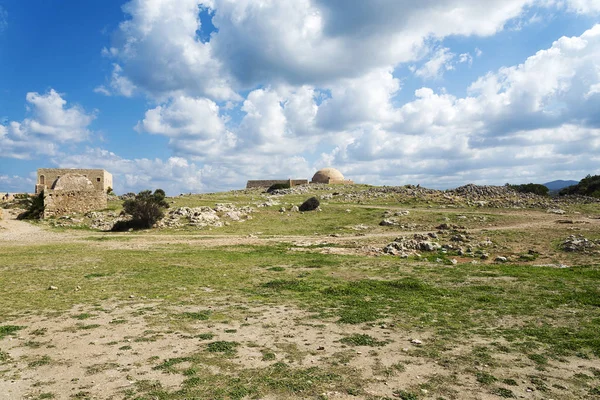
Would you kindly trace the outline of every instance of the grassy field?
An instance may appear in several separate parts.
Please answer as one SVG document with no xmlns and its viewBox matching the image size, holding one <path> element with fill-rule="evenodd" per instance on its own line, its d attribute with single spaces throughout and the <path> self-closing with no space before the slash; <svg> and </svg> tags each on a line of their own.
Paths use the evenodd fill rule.
<svg viewBox="0 0 600 400">
<path fill-rule="evenodd" d="M 278 197 L 280 205 L 258 208 L 249 221 L 212 229 L 179 228 L 115 234 L 42 225 L 39 229 L 65 240 L 27 243 L 0 242 L 0 393 L 7 393 L 6 399 L 275 399 L 298 398 L 331 399 L 489 399 L 505 398 L 558 399 L 600 399 L 600 259 L 598 253 L 565 253 L 559 245 L 570 234 L 581 234 L 590 239 L 600 239 L 597 205 L 572 206 L 565 216 L 550 215 L 543 210 L 464 208 L 448 208 L 421 202 L 399 203 L 393 198 L 356 202 L 323 200 L 322 212 L 300 213 L 278 212 L 307 198 L 306 194 Z M 469 234 L 474 247 L 488 238 L 493 245 L 486 249 L 490 258 L 442 251 L 404 258 L 377 252 L 397 236 L 435 231 L 440 223 L 460 224 Z M 211 205 L 227 202 L 246 207 L 265 200 L 264 195 L 235 193 L 174 197 L 172 207 Z M 410 215 L 402 216 L 409 228 L 378 226 L 386 210 L 408 210 Z M 494 262 L 496 256 L 508 256 L 509 262 Z M 369 229 L 356 230 L 358 224 Z"/>
</svg>

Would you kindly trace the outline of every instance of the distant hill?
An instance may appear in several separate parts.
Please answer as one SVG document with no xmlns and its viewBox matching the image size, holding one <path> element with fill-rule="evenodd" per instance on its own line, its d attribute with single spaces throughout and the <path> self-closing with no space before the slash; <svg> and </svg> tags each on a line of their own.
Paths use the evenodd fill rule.
<svg viewBox="0 0 600 400">
<path fill-rule="evenodd" d="M 550 182 L 542 184 L 547 187 L 550 191 L 556 191 L 564 188 L 569 186 L 576 185 L 580 182 L 579 181 L 567 180 L 557 180 Z"/>
</svg>

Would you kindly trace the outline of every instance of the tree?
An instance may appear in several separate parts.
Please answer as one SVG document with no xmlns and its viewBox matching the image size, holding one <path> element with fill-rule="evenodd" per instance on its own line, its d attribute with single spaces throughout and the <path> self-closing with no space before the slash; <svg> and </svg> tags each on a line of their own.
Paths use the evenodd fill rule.
<svg viewBox="0 0 600 400">
<path fill-rule="evenodd" d="M 114 231 L 126 230 L 130 228 L 139 229 L 147 229 L 152 227 L 156 222 L 164 217 L 164 209 L 169 207 L 165 199 L 166 195 L 162 189 L 156 189 L 153 194 L 150 190 L 141 191 L 132 199 L 128 199 L 124 201 L 123 206 L 125 212 L 132 216 L 132 220 L 127 223 L 115 224 Z"/>
<path fill-rule="evenodd" d="M 44 211 L 44 193 L 43 191 L 38 195 L 33 197 L 27 196 L 26 198 L 22 199 L 21 203 L 27 210 L 16 217 L 20 220 L 25 219 L 38 219 L 42 218 Z"/>
</svg>

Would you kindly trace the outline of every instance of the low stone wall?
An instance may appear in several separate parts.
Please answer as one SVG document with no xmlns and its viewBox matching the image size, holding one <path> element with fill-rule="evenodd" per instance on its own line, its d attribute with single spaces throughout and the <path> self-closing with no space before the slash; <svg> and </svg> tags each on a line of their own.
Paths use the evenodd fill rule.
<svg viewBox="0 0 600 400">
<path fill-rule="evenodd" d="M 350 185 L 355 183 L 351 180 L 340 180 L 330 179 L 328 183 L 333 185 L 338 184 L 346 184 Z"/>
<path fill-rule="evenodd" d="M 89 211 L 100 210 L 107 208 L 107 196 L 105 192 L 100 190 L 72 191 L 66 190 L 57 191 L 48 189 L 44 191 L 44 213 L 43 218 L 57 217 L 73 213 L 85 213 Z"/>
<path fill-rule="evenodd" d="M 249 180 L 246 187 L 247 189 L 254 188 L 267 188 L 273 185 L 274 184 L 288 184 L 289 180 L 285 179 L 287 180 Z"/>
<path fill-rule="evenodd" d="M 246 189 L 257 188 L 268 188 L 274 184 L 289 184 L 291 187 L 301 185 L 308 184 L 308 179 L 287 179 L 283 180 L 251 180 L 247 181 Z"/>
<path fill-rule="evenodd" d="M 290 187 L 292 187 L 302 185 L 306 185 L 309 183 L 308 179 L 296 179 L 294 180 L 290 180 Z"/>
</svg>

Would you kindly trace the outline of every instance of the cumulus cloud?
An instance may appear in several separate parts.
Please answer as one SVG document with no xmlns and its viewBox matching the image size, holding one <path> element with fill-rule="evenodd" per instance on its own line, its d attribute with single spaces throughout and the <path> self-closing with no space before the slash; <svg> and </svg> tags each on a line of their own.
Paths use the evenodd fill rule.
<svg viewBox="0 0 600 400">
<path fill-rule="evenodd" d="M 77 105 L 67 107 L 67 103 L 58 92 L 52 89 L 43 95 L 33 91 L 26 94 L 27 108 L 31 116 L 20 122 L 12 121 L 6 125 L 0 125 L 0 146 L 3 150 L 3 157 L 20 158 L 29 158 L 33 154 L 55 154 L 60 144 L 82 142 L 90 136 L 89 126 L 96 117 L 95 112 L 88 113 Z"/>
<path fill-rule="evenodd" d="M 455 54 L 451 52 L 449 48 L 439 48 L 424 65 L 415 71 L 415 75 L 425 79 L 438 79 L 442 77 L 443 73 L 454 69 L 453 62 Z M 467 55 L 461 55 L 461 62 L 464 62 L 462 57 Z"/>
<path fill-rule="evenodd" d="M 488 181 L 525 170 L 534 171 L 538 177 L 549 177 L 562 170 L 571 174 L 596 171 L 600 152 L 600 121 L 595 111 L 600 105 L 600 96 L 595 94 L 600 80 L 600 24 L 576 37 L 564 37 L 554 42 L 551 48 L 540 51 L 520 65 L 502 68 L 479 79 L 469 87 L 469 96 L 460 98 L 444 93 L 437 94 L 432 89 L 422 88 L 415 92 L 416 99 L 396 109 L 395 123 L 386 128 L 376 125 L 356 130 L 353 142 L 335 149 L 332 153 L 334 163 L 349 166 L 349 170 L 357 174 L 357 180 L 372 178 L 359 172 L 360 167 L 377 163 L 377 173 L 385 183 L 386 171 L 401 171 L 404 177 L 420 178 L 422 182 L 436 182 L 435 175 L 453 176 L 471 180 L 468 176 L 481 177 L 481 171 L 488 171 Z"/>
<path fill-rule="evenodd" d="M 450 35 L 491 35 L 501 30 L 508 21 L 519 16 L 535 0 L 431 0 L 416 3 L 380 0 L 376 7 L 367 2 L 342 2 L 327 0 L 266 1 L 200 0 L 160 0 L 152 1 L 132 0 L 122 8 L 129 18 L 121 23 L 111 46 L 103 50 L 103 54 L 113 59 L 122 70 L 117 74 L 139 89 L 156 97 L 167 96 L 177 93 L 196 97 L 203 96 L 216 100 L 239 99 L 235 91 L 267 83 L 320 86 L 343 79 L 360 77 L 374 69 L 387 68 L 419 59 L 426 48 L 425 40 L 440 39 Z M 203 29 L 198 12 L 207 8 L 214 12 L 212 22 L 218 30 L 206 42 L 197 35 Z"/>
</svg>

